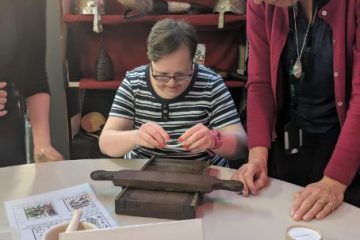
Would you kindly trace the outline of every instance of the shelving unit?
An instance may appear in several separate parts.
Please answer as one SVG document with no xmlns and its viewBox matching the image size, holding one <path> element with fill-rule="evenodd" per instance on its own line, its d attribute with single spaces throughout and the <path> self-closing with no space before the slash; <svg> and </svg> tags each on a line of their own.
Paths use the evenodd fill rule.
<svg viewBox="0 0 360 240">
<path fill-rule="evenodd" d="M 111 6 L 106 15 L 101 16 L 104 31 L 99 34 L 92 31 L 93 15 L 74 15 L 71 11 L 71 0 L 61 0 L 63 8 L 62 18 L 64 33 L 64 63 L 67 79 L 66 78 L 67 100 L 70 114 L 69 118 L 72 123 L 69 127 L 69 136 L 74 136 L 79 128 L 79 120 L 83 114 L 93 109 L 88 106 L 92 104 L 98 106 L 92 110 L 101 112 L 106 116 L 110 108 L 109 99 L 113 98 L 115 91 L 119 86 L 126 72 L 138 66 L 148 63 L 146 52 L 146 39 L 153 24 L 157 21 L 165 18 L 182 19 L 194 25 L 198 32 L 200 43 L 205 44 L 206 48 L 205 65 L 210 68 L 224 72 L 236 72 L 239 57 L 238 46 L 245 33 L 245 15 L 225 14 L 225 23 L 223 29 L 218 29 L 218 14 L 178 15 L 148 15 L 125 18 L 123 14 L 124 10 L 116 0 L 104 1 Z M 95 62 L 100 48 L 104 48 L 109 54 L 114 66 L 114 79 L 110 81 L 99 81 L 94 78 Z M 225 80 L 226 85 L 231 89 L 244 87 L 245 81 L 230 78 Z M 109 97 L 102 103 L 104 96 L 107 92 Z M 97 98 L 100 94 L 102 98 Z"/>
</svg>

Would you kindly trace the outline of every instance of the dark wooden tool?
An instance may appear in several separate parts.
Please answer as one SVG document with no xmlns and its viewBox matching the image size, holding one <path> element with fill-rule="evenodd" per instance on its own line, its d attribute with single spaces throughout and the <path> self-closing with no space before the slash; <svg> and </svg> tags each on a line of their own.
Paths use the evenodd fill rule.
<svg viewBox="0 0 360 240">
<path fill-rule="evenodd" d="M 138 170 L 128 170 L 112 171 L 98 170 L 91 173 L 91 178 L 94 180 L 108 180 L 112 181 L 114 185 L 119 186 L 132 188 L 152 190 L 169 191 L 195 192 L 204 193 L 208 193 L 214 190 L 220 189 L 225 190 L 239 192 L 243 191 L 243 186 L 242 182 L 231 180 L 222 180 L 212 176 L 204 175 L 196 175 L 176 173 Z"/>
<path fill-rule="evenodd" d="M 174 219 L 176 220 L 191 219 L 196 217 L 196 210 L 202 199 L 201 194 L 197 192 L 178 192 L 158 191 L 130 188 L 124 187 L 115 199 L 115 210 L 116 214 L 136 216 L 157 218 Z M 161 158 L 157 158 L 153 156 L 140 170 L 163 172 L 168 172 L 198 175 L 206 175 L 210 161 L 201 161 Z"/>
</svg>

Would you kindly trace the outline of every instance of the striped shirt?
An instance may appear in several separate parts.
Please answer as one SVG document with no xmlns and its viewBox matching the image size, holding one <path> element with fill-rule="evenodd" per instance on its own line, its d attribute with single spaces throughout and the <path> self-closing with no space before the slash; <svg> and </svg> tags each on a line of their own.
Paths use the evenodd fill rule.
<svg viewBox="0 0 360 240">
<path fill-rule="evenodd" d="M 172 99 L 164 99 L 157 95 L 150 82 L 149 69 L 149 65 L 144 65 L 126 73 L 125 77 L 115 96 L 113 104 L 109 116 L 124 118 L 134 121 L 133 129 L 139 129 L 141 125 L 147 122 L 154 122 L 160 125 L 170 135 L 170 142 L 167 144 L 176 144 L 179 137 L 188 129 L 200 123 L 206 126 L 210 129 L 219 129 L 240 122 L 239 116 L 232 98 L 221 77 L 213 71 L 202 65 L 195 64 L 194 69 L 194 73 L 191 82 L 185 91 L 177 97 Z M 228 166 L 227 160 L 218 155 L 213 156 L 206 151 L 194 153 L 186 150 L 181 147 L 176 148 L 152 149 L 139 146 L 128 153 L 125 158 L 129 159 L 142 158 L 149 158 L 153 156 L 177 159 L 198 160 L 210 160 L 211 164 L 222 166 Z"/>
</svg>

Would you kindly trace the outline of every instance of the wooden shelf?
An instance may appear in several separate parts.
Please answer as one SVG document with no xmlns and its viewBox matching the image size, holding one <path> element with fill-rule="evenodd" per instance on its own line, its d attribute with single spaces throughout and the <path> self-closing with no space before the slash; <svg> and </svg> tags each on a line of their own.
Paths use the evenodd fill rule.
<svg viewBox="0 0 360 240">
<path fill-rule="evenodd" d="M 218 14 L 200 14 L 196 15 L 149 15 L 130 18 L 125 19 L 123 15 L 102 15 L 102 23 L 105 25 L 117 25 L 131 23 L 151 23 L 166 18 L 179 19 L 183 19 L 190 22 L 197 27 L 212 27 L 217 26 L 218 22 Z M 69 24 L 72 23 L 89 23 L 93 21 L 93 15 L 79 15 L 65 14 L 63 17 L 64 22 Z M 227 30 L 227 28 L 238 27 L 238 22 L 245 22 L 246 18 L 246 15 L 225 14 L 224 22 L 224 26 Z"/>
<path fill-rule="evenodd" d="M 87 89 L 96 89 L 111 90 L 116 89 L 120 86 L 121 82 L 121 80 L 101 81 L 99 81 L 95 79 L 82 79 L 78 82 L 76 81 L 72 81 L 68 83 L 68 87 L 74 88 Z M 227 87 L 232 88 L 240 88 L 245 86 L 245 82 L 240 80 L 226 80 L 224 81 Z"/>
<path fill-rule="evenodd" d="M 74 81 L 68 82 L 68 87 L 72 88 L 89 89 L 109 90 L 116 89 L 120 86 L 121 80 L 120 80 L 100 81 L 95 79 L 88 78 L 86 79 L 82 79 L 79 81 Z"/>
<path fill-rule="evenodd" d="M 237 80 L 226 80 L 224 81 L 227 87 L 230 88 L 238 88 L 245 87 L 246 83 L 245 81 Z"/>
</svg>

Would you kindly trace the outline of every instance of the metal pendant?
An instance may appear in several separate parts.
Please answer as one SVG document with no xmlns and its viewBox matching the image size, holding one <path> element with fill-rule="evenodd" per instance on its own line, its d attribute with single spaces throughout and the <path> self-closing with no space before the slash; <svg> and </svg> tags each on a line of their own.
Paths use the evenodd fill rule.
<svg viewBox="0 0 360 240">
<path fill-rule="evenodd" d="M 303 71 L 302 73 L 302 64 L 300 59 L 298 58 L 295 63 L 292 69 L 292 74 L 298 79 L 300 79 L 302 75 Z"/>
</svg>

